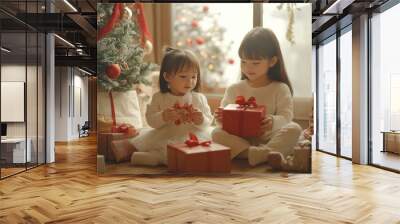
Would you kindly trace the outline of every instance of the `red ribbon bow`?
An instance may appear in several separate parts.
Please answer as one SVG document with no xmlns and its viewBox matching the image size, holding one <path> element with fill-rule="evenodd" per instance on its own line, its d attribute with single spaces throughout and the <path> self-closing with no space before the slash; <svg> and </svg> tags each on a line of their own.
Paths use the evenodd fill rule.
<svg viewBox="0 0 400 224">
<path fill-rule="evenodd" d="M 184 109 L 189 111 L 192 110 L 193 106 L 188 104 L 189 103 L 185 103 L 185 104 L 181 106 L 179 103 L 175 103 L 174 105 L 174 109 Z"/>
<path fill-rule="evenodd" d="M 97 35 L 97 41 L 99 41 L 103 38 L 110 32 L 111 32 L 116 23 L 121 19 L 121 15 L 123 10 L 123 5 L 120 3 L 115 3 L 114 5 L 112 14 L 110 20 L 108 21 L 107 22 L 104 27 L 100 28 Z"/>
<path fill-rule="evenodd" d="M 240 105 L 238 106 L 241 107 L 256 107 L 258 106 L 256 102 L 256 98 L 255 97 L 251 97 L 246 101 L 244 96 L 237 96 L 236 99 L 235 103 Z"/>
<path fill-rule="evenodd" d="M 185 112 L 181 114 L 182 116 L 182 118 L 175 121 L 176 126 L 177 125 L 180 125 L 182 122 L 185 123 L 190 121 L 191 119 L 192 113 L 194 109 L 193 110 L 193 106 L 186 103 L 183 105 L 178 104 L 180 103 L 176 103 L 173 108 L 177 110 L 184 110 Z"/>
<path fill-rule="evenodd" d="M 123 123 L 119 125 L 113 125 L 112 128 L 112 132 L 115 133 L 124 133 L 129 134 L 130 129 L 134 129 L 134 127 L 132 125 L 124 123 Z M 135 131 L 136 133 L 136 130 Z"/>
<path fill-rule="evenodd" d="M 190 147 L 193 147 L 201 145 L 204 146 L 210 146 L 211 142 L 210 140 L 208 141 L 206 141 L 200 142 L 195 134 L 191 133 L 189 133 L 189 139 L 185 141 L 185 144 Z"/>
</svg>

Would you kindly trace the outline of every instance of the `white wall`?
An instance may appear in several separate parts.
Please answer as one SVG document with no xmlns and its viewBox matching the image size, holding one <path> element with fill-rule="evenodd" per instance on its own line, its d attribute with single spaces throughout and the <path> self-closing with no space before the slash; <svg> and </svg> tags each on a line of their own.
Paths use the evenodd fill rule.
<svg viewBox="0 0 400 224">
<path fill-rule="evenodd" d="M 68 74 L 68 67 L 56 67 L 55 70 L 55 141 L 68 141 L 68 130 L 69 126 L 68 122 L 69 118 L 69 114 L 68 110 L 69 106 L 68 99 L 69 101 L 68 90 L 70 81 L 69 80 L 70 78 Z"/>
<path fill-rule="evenodd" d="M 75 90 L 73 94 L 76 94 L 73 97 L 75 101 L 74 103 L 75 105 L 73 109 L 76 113 L 72 113 L 73 118 L 72 121 L 72 126 L 71 135 L 75 137 L 78 137 L 79 133 L 77 128 L 78 124 L 83 125 L 85 121 L 88 121 L 88 79 L 87 77 L 83 77 L 79 75 L 75 75 L 79 72 L 78 74 L 82 74 L 77 70 L 75 70 L 74 81 L 73 86 L 74 84 L 74 90 Z M 81 102 L 78 101 L 80 100 Z"/>
<path fill-rule="evenodd" d="M 19 138 L 27 136 L 31 141 L 32 158 L 36 158 L 36 153 L 39 153 L 39 163 L 44 163 L 44 133 L 45 135 L 44 127 L 45 123 L 44 118 L 44 94 L 45 90 L 43 88 L 44 85 L 43 80 L 44 75 L 41 67 L 32 66 L 28 65 L 27 67 L 23 64 L 3 64 L 1 67 L 2 81 L 22 82 L 26 82 L 26 107 L 24 106 L 21 110 L 26 110 L 27 116 L 27 120 L 24 122 L 7 122 L 7 137 L 12 138 Z M 1 108 L 1 110 L 10 110 L 10 108 Z M 26 76 L 28 80 L 25 80 Z M 1 97 L 7 97 L 6 95 Z"/>
<path fill-rule="evenodd" d="M 78 130 L 78 124 L 83 125 L 84 122 L 88 120 L 88 78 L 80 76 L 83 74 L 78 70 L 70 67 L 56 67 L 56 80 L 55 87 L 56 85 L 55 98 L 55 122 L 56 126 L 55 139 L 57 141 L 67 141 L 77 139 L 79 135 Z M 81 114 L 79 109 L 81 105 Z"/>
</svg>

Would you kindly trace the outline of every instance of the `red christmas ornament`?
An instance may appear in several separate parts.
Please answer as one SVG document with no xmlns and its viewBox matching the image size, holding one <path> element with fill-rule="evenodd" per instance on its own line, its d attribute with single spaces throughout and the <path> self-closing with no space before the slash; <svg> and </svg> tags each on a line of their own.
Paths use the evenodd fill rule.
<svg viewBox="0 0 400 224">
<path fill-rule="evenodd" d="M 106 73 L 109 78 L 114 80 L 118 78 L 119 77 L 121 73 L 121 69 L 119 65 L 117 64 L 112 64 L 108 65 L 106 69 Z"/>
<path fill-rule="evenodd" d="M 204 7 L 203 5 L 203 12 L 206 13 L 208 12 L 209 8 L 206 4 Z"/>
<path fill-rule="evenodd" d="M 196 43 L 199 45 L 201 45 L 205 43 L 205 42 L 204 38 L 200 37 L 197 37 L 196 39 Z"/>
<path fill-rule="evenodd" d="M 194 20 L 193 20 L 191 24 L 192 28 L 197 28 L 198 26 L 198 21 Z"/>
<path fill-rule="evenodd" d="M 228 63 L 230 64 L 234 64 L 235 61 L 232 59 L 228 59 Z"/>
</svg>

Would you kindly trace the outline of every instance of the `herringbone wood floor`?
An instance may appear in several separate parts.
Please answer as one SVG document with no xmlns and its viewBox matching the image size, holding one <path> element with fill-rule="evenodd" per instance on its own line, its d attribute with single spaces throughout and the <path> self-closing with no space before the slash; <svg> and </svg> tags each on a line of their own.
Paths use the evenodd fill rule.
<svg viewBox="0 0 400 224">
<path fill-rule="evenodd" d="M 56 145 L 56 163 L 40 167 L 7 179 L 0 181 L 0 223 L 153 223 L 362 223 L 400 223 L 400 175 L 375 168 L 366 166 L 353 165 L 348 161 L 317 152 L 313 153 L 313 174 L 290 174 L 288 177 L 279 173 L 273 173 L 262 176 L 210 177 L 134 177 L 128 176 L 106 177 L 97 177 L 95 163 L 96 146 L 94 138 L 85 138 L 80 141 Z"/>
</svg>

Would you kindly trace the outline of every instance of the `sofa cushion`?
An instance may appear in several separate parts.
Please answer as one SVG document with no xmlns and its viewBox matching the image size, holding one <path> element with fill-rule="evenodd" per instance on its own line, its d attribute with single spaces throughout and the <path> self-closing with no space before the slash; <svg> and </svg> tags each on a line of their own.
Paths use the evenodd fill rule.
<svg viewBox="0 0 400 224">
<path fill-rule="evenodd" d="M 294 110 L 294 117 L 293 121 L 297 123 L 304 129 L 308 127 L 310 119 L 311 119 L 313 111 L 313 98 L 311 97 L 295 97 L 293 98 Z"/>
</svg>

